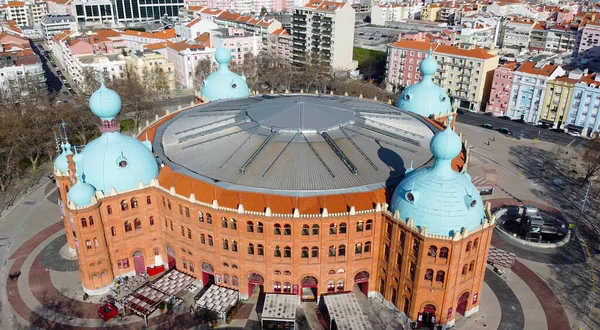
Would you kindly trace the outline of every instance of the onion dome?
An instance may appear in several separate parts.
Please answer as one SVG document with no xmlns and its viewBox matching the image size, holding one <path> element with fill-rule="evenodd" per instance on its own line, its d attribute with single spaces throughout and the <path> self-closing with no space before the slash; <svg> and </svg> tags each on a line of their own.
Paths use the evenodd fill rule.
<svg viewBox="0 0 600 330">
<path fill-rule="evenodd" d="M 218 70 L 210 75 L 202 82 L 201 95 L 205 97 L 210 101 L 214 101 L 224 99 L 240 98 L 249 96 L 250 94 L 248 86 L 246 82 L 246 78 L 230 71 L 228 67 L 228 63 L 231 58 L 231 53 L 226 48 L 220 47 L 215 53 L 215 59 L 219 64 Z"/>
<path fill-rule="evenodd" d="M 78 206 L 85 206 L 91 204 L 92 200 L 95 195 L 95 188 L 91 185 L 85 182 L 85 175 L 83 174 L 82 161 L 82 154 L 77 154 L 72 158 L 76 166 L 76 171 L 77 181 L 69 190 L 68 195 L 67 193 L 68 200 L 74 203 Z"/>
<path fill-rule="evenodd" d="M 68 166 L 68 161 L 67 156 L 73 153 L 71 151 L 71 146 L 69 142 L 67 140 L 66 143 L 61 143 L 61 153 L 55 158 L 54 163 L 54 168 L 60 170 L 61 173 L 66 173 L 67 170 L 69 165 Z"/>
<path fill-rule="evenodd" d="M 107 120 L 109 121 L 115 117 L 120 111 L 122 103 L 121 99 L 117 93 L 113 90 L 109 89 L 105 86 L 103 81 L 101 81 L 101 85 L 99 89 L 92 94 L 89 102 L 90 108 L 95 115 L 99 117 L 104 121 Z"/>
<path fill-rule="evenodd" d="M 461 138 L 450 128 L 451 115 L 448 127 L 434 136 L 430 144 L 430 148 L 435 160 L 435 165 L 412 171 L 402 180 L 395 190 L 390 203 L 391 212 L 399 211 L 402 220 L 413 219 L 414 225 L 420 228 L 426 227 L 428 233 L 449 236 L 453 236 L 464 228 L 471 230 L 475 229 L 481 225 L 485 215 L 482 198 L 471 181 L 470 176 L 454 171 L 451 166 L 452 160 L 458 156 L 462 148 Z"/>
<path fill-rule="evenodd" d="M 86 172 L 86 182 L 105 193 L 109 193 L 112 188 L 119 192 L 136 189 L 140 182 L 147 186 L 152 179 L 158 178 L 158 165 L 150 146 L 134 138 L 123 135 L 118 131 L 118 127 L 112 124 L 114 116 L 118 114 L 121 102 L 119 97 L 115 92 L 108 89 L 102 84 L 99 90 L 94 93 L 90 99 L 90 107 L 95 115 L 100 117 L 103 123 L 110 121 L 104 128 L 102 135 L 86 145 L 82 152 L 83 158 L 82 162 Z M 103 99 L 107 102 L 99 102 Z"/>
<path fill-rule="evenodd" d="M 414 85 L 408 86 L 402 92 L 397 101 L 397 107 L 403 110 L 415 113 L 425 117 L 436 116 L 440 114 L 444 115 L 450 113 L 452 109 L 449 97 L 443 89 L 433 83 L 432 79 L 438 67 L 437 63 L 430 52 L 426 58 L 420 64 L 420 71 L 422 75 L 422 80 L 418 83 Z"/>
</svg>

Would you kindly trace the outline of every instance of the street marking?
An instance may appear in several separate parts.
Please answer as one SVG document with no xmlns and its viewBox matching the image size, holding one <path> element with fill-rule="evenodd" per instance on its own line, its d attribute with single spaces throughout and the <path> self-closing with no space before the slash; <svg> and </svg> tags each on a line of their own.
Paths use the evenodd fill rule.
<svg viewBox="0 0 600 330">
<path fill-rule="evenodd" d="M 566 146 L 569 147 L 570 147 L 572 143 L 573 143 L 577 140 L 575 139 L 574 139 Z"/>
</svg>

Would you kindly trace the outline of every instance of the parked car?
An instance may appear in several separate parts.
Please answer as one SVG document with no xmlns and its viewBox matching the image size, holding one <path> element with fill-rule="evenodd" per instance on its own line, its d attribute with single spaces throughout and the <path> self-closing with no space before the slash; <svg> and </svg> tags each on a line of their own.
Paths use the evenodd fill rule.
<svg viewBox="0 0 600 330">
<path fill-rule="evenodd" d="M 489 116 L 493 116 L 493 113 L 491 112 L 486 112 L 482 115 Z"/>
<path fill-rule="evenodd" d="M 501 118 L 499 119 L 507 120 L 511 120 L 512 118 L 508 116 L 502 116 L 498 118 Z"/>
<path fill-rule="evenodd" d="M 580 137 L 582 135 L 578 132 L 568 132 L 569 135 L 576 137 Z"/>
<path fill-rule="evenodd" d="M 457 109 L 457 114 L 465 114 L 465 111 L 462 109 Z"/>
<path fill-rule="evenodd" d="M 511 121 L 519 123 L 524 124 L 526 123 L 524 119 L 514 119 Z"/>
<path fill-rule="evenodd" d="M 483 123 L 482 127 L 488 129 L 493 129 L 493 125 L 492 125 L 488 123 L 484 124 Z"/>
<path fill-rule="evenodd" d="M 511 136 L 513 135 L 511 131 L 507 128 L 502 127 L 504 128 L 499 128 L 498 131 L 499 132 L 502 134 L 508 135 Z"/>
</svg>

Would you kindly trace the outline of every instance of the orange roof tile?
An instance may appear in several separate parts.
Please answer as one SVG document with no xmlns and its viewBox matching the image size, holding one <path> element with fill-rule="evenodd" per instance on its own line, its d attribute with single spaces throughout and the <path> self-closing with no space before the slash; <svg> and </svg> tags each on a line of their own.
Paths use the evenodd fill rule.
<svg viewBox="0 0 600 330">
<path fill-rule="evenodd" d="M 25 6 L 25 2 L 19 1 L 11 1 L 7 3 L 6 2 L 6 7 L 23 7 Z"/>
<path fill-rule="evenodd" d="M 200 11 L 205 8 L 201 6 L 188 6 L 187 9 L 191 11 Z"/>
<path fill-rule="evenodd" d="M 196 18 L 185 25 L 187 28 L 188 26 L 188 28 L 193 26 L 197 23 L 201 21 L 201 18 L 198 17 Z"/>
<path fill-rule="evenodd" d="M 568 74 L 565 74 L 565 75 L 558 77 L 553 80 L 561 82 L 566 82 L 572 84 L 574 84 L 579 80 L 575 79 L 569 78 Z"/>
<path fill-rule="evenodd" d="M 516 71 L 531 74 L 545 76 L 549 76 L 559 67 L 556 65 L 551 65 L 549 64 L 545 65 L 541 68 L 535 68 L 536 62 L 527 61 L 527 62 L 522 63 Z"/>
<path fill-rule="evenodd" d="M 311 8 L 326 11 L 335 11 L 343 7 L 346 3 L 344 2 L 337 2 L 327 1 L 313 0 L 308 3 L 303 7 L 307 8 Z"/>
<path fill-rule="evenodd" d="M 143 46 L 143 48 L 151 50 L 156 50 L 163 49 L 167 47 L 167 43 L 163 42 L 158 42 L 160 43 L 147 44 Z"/>
<path fill-rule="evenodd" d="M 224 20 L 235 21 L 239 18 L 242 16 L 236 13 L 232 13 L 227 11 L 222 11 L 217 17 L 220 19 Z"/>
<path fill-rule="evenodd" d="M 201 11 L 202 14 L 213 15 L 218 15 L 222 13 L 223 11 L 219 9 L 216 9 L 206 8 Z"/>
<path fill-rule="evenodd" d="M 133 36 L 137 36 L 145 38 L 162 39 L 168 39 L 175 38 L 176 34 L 174 29 L 169 29 L 165 30 L 156 32 L 143 32 L 132 30 L 126 30 L 121 34 L 126 35 Z"/>
<path fill-rule="evenodd" d="M 120 37 L 121 35 L 122 34 L 118 31 L 111 29 L 103 29 L 105 30 L 101 30 L 95 31 L 98 36 L 101 36 L 106 38 L 115 37 Z"/>
<path fill-rule="evenodd" d="M 422 50 L 427 52 L 430 48 L 434 49 L 434 53 L 440 53 L 459 56 L 466 57 L 481 59 L 490 59 L 496 56 L 483 49 L 479 47 L 475 47 L 471 49 L 462 49 L 458 47 L 452 46 L 448 46 L 434 43 L 433 45 L 426 41 L 401 40 L 401 41 L 391 44 L 392 47 Z"/>
</svg>

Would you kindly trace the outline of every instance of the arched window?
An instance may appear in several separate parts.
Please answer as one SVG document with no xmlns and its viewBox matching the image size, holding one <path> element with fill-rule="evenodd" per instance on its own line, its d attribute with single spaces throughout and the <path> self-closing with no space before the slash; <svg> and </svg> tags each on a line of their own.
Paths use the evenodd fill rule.
<svg viewBox="0 0 600 330">
<path fill-rule="evenodd" d="M 94 221 L 93 216 L 89 216 L 88 219 L 90 227 L 93 226 L 94 226 Z"/>
<path fill-rule="evenodd" d="M 190 230 L 188 227 L 187 232 L 188 239 L 192 239 L 192 233 L 191 228 Z"/>
<path fill-rule="evenodd" d="M 329 248 L 329 257 L 335 257 L 336 255 L 336 247 L 332 245 Z"/>
<path fill-rule="evenodd" d="M 130 232 L 132 229 L 131 223 L 128 221 L 127 220 L 124 224 L 125 233 L 126 232 Z"/>
<path fill-rule="evenodd" d="M 99 243 L 97 238 L 93 238 L 94 246 L 96 248 L 100 247 L 99 246 Z"/>
<path fill-rule="evenodd" d="M 113 213 L 112 208 L 109 204 L 107 207 L 107 213 L 110 215 Z"/>
<path fill-rule="evenodd" d="M 92 244 L 90 240 L 86 240 L 86 242 L 85 240 L 86 246 L 88 250 L 92 249 Z"/>
<path fill-rule="evenodd" d="M 442 258 L 447 259 L 448 257 L 449 249 L 445 247 L 442 247 L 440 250 L 439 257 Z"/>
<path fill-rule="evenodd" d="M 116 234 L 116 229 L 113 225 L 113 227 L 111 227 L 111 232 L 112 236 L 116 236 L 117 232 Z"/>
<path fill-rule="evenodd" d="M 250 233 L 254 232 L 254 226 L 252 221 L 247 221 L 247 232 L 251 232 Z"/>
<path fill-rule="evenodd" d="M 208 224 L 212 224 L 212 215 L 209 213 L 207 213 L 206 218 Z"/>
<path fill-rule="evenodd" d="M 362 232 L 364 228 L 364 223 L 361 219 L 361 221 L 358 221 L 356 227 L 356 232 Z"/>
<path fill-rule="evenodd" d="M 170 230 L 173 231 L 174 229 L 173 225 L 173 221 L 171 220 L 169 220 Z"/>
<path fill-rule="evenodd" d="M 291 225 L 287 224 L 285 224 L 284 227 L 284 235 L 288 236 L 291 235 Z"/>
<path fill-rule="evenodd" d="M 192 262 L 189 262 L 189 268 L 190 272 L 194 272 L 194 267 Z"/>
<path fill-rule="evenodd" d="M 303 248 L 302 246 L 301 254 L 301 258 L 308 258 L 309 256 L 309 248 L 305 246 Z"/>
<path fill-rule="evenodd" d="M 468 252 L 466 253 L 470 252 L 472 244 L 470 241 L 469 241 L 466 246 L 465 252 Z"/>
<path fill-rule="evenodd" d="M 278 257 L 277 258 L 281 257 L 281 250 L 279 246 L 275 246 L 274 251 L 274 257 Z"/>
<path fill-rule="evenodd" d="M 319 235 L 319 225 L 315 224 L 312 227 L 312 235 Z"/>
<path fill-rule="evenodd" d="M 229 284 L 230 280 L 229 276 L 228 274 L 224 274 L 223 278 L 224 282 L 224 284 Z"/>
<path fill-rule="evenodd" d="M 336 273 L 335 270 L 332 269 L 328 271 L 329 276 L 330 275 L 334 275 Z"/>
<path fill-rule="evenodd" d="M 371 248 L 371 243 L 372 242 L 368 241 L 364 244 L 364 247 L 363 252 L 366 253 L 370 252 Z"/>
<path fill-rule="evenodd" d="M 237 228 L 237 224 L 236 220 L 232 218 L 230 221 L 230 228 L 234 230 L 238 229 Z"/>
<path fill-rule="evenodd" d="M 254 255 L 254 245 L 251 243 L 248 244 L 248 249 L 247 251 L 249 255 Z"/>
<path fill-rule="evenodd" d="M 223 265 L 225 267 L 229 267 L 229 264 L 226 262 L 224 262 Z"/>
<path fill-rule="evenodd" d="M 289 246 L 285 246 L 284 249 L 284 258 L 291 258 L 291 248 Z"/>
<path fill-rule="evenodd" d="M 214 245 L 213 238 L 211 235 L 208 235 L 208 242 L 209 246 L 213 246 Z"/>
<path fill-rule="evenodd" d="M 264 231 L 264 227 L 262 222 L 257 222 L 257 226 L 256 231 L 258 233 L 263 233 Z"/>
<path fill-rule="evenodd" d="M 129 208 L 128 202 L 126 200 L 122 200 L 121 203 L 121 207 L 122 211 L 128 210 Z"/>
<path fill-rule="evenodd" d="M 372 230 L 373 222 L 373 220 L 370 220 L 370 219 L 366 221 L 366 223 L 365 230 L 368 231 Z"/>
<path fill-rule="evenodd" d="M 290 276 L 291 274 L 291 272 L 289 271 L 285 271 L 284 270 L 283 275 Z"/>
<path fill-rule="evenodd" d="M 154 255 L 157 256 L 159 255 L 159 249 L 158 248 L 154 248 L 153 251 Z"/>
<path fill-rule="evenodd" d="M 284 282 L 283 285 L 283 293 L 291 293 L 291 283 L 289 282 Z"/>
<path fill-rule="evenodd" d="M 319 248 L 317 246 L 313 246 L 311 249 L 311 257 L 314 258 L 318 258 L 319 256 Z"/>
<path fill-rule="evenodd" d="M 302 227 L 302 236 L 308 236 L 309 234 L 310 228 L 308 224 L 304 224 Z"/>
<path fill-rule="evenodd" d="M 178 208 L 180 216 L 181 215 L 183 215 L 183 208 L 181 204 L 178 204 Z"/>
<path fill-rule="evenodd" d="M 461 275 L 464 276 L 468 273 L 467 272 L 468 266 L 465 264 L 462 269 Z"/>
<path fill-rule="evenodd" d="M 204 218 L 203 213 L 202 211 L 198 211 L 198 221 L 200 222 L 204 222 Z"/>
<path fill-rule="evenodd" d="M 281 283 L 277 281 L 275 282 L 274 283 L 274 292 L 279 293 L 281 292 Z"/>
<path fill-rule="evenodd" d="M 346 223 L 342 222 L 339 226 L 339 234 L 346 234 L 347 230 L 347 226 Z"/>
<path fill-rule="evenodd" d="M 235 252 L 239 251 L 238 250 L 237 242 L 234 240 L 232 240 L 231 243 L 232 247 L 232 251 Z"/>
<path fill-rule="evenodd" d="M 150 226 L 154 226 L 154 220 L 153 216 L 150 216 L 149 218 L 149 222 Z"/>
<path fill-rule="evenodd" d="M 172 205 L 170 199 L 167 199 L 167 206 L 169 210 L 172 210 Z"/>
<path fill-rule="evenodd" d="M 329 227 L 329 234 L 337 234 L 337 225 L 335 223 L 331 223 Z"/>
<path fill-rule="evenodd" d="M 187 269 L 187 263 L 185 259 L 183 259 L 182 264 L 183 264 L 183 268 L 186 269 Z"/>
<path fill-rule="evenodd" d="M 83 227 L 87 227 L 87 222 L 86 218 L 82 218 L 80 219 L 81 221 L 81 226 Z"/>
<path fill-rule="evenodd" d="M 433 270 L 431 269 L 427 269 L 425 272 L 424 279 L 427 281 L 432 281 L 433 279 Z"/>
<path fill-rule="evenodd" d="M 281 235 L 281 225 L 279 224 L 274 224 L 274 235 Z"/>
<path fill-rule="evenodd" d="M 200 240 L 202 244 L 205 244 L 206 242 L 205 234 L 200 234 Z"/>
<path fill-rule="evenodd" d="M 362 243 L 357 243 L 355 246 L 355 254 L 361 254 L 362 252 Z"/>
<path fill-rule="evenodd" d="M 130 203 L 131 201 L 131 208 L 134 209 L 138 207 L 138 201 L 136 197 L 132 197 L 134 198 L 131 198 Z"/>
<path fill-rule="evenodd" d="M 346 250 L 346 246 L 344 245 L 340 245 L 338 249 L 338 256 L 345 256 Z"/>
<path fill-rule="evenodd" d="M 445 278 L 445 272 L 440 270 L 441 271 L 437 271 L 436 276 L 436 282 L 440 282 L 443 283 Z"/>
<path fill-rule="evenodd" d="M 185 230 L 183 226 L 180 226 L 181 236 L 185 236 Z"/>
<path fill-rule="evenodd" d="M 473 243 L 473 250 L 477 250 L 479 242 L 479 240 L 480 239 L 476 238 Z"/>
<path fill-rule="evenodd" d="M 232 276 L 232 284 L 235 288 L 236 287 L 239 285 L 239 281 L 237 277 L 238 276 Z"/>
<path fill-rule="evenodd" d="M 328 293 L 332 293 L 335 292 L 335 285 L 334 281 L 328 281 L 327 284 L 327 291 Z"/>
<path fill-rule="evenodd" d="M 134 227 L 137 231 L 138 230 L 142 228 L 141 220 L 138 218 L 137 217 L 134 221 Z"/>
<path fill-rule="evenodd" d="M 150 195 L 146 196 L 146 199 L 147 205 L 151 205 L 152 204 L 152 200 Z"/>
<path fill-rule="evenodd" d="M 227 239 L 223 239 L 222 242 L 223 251 L 224 250 L 229 250 L 229 243 Z"/>
<path fill-rule="evenodd" d="M 264 255 L 264 249 L 263 245 L 259 244 L 257 246 L 257 255 L 262 256 Z"/>
<path fill-rule="evenodd" d="M 238 266 L 236 264 L 232 264 L 232 266 L 230 266 L 234 269 L 238 269 Z"/>
<path fill-rule="evenodd" d="M 475 263 L 476 262 L 472 261 L 469 266 L 469 272 L 473 272 L 474 270 Z"/>
<path fill-rule="evenodd" d="M 428 256 L 430 257 L 434 257 L 434 259 L 437 255 L 437 247 L 433 245 L 429 246 L 428 252 Z"/>
<path fill-rule="evenodd" d="M 228 227 L 227 220 L 225 217 L 222 217 L 222 228 L 226 228 Z"/>
</svg>

